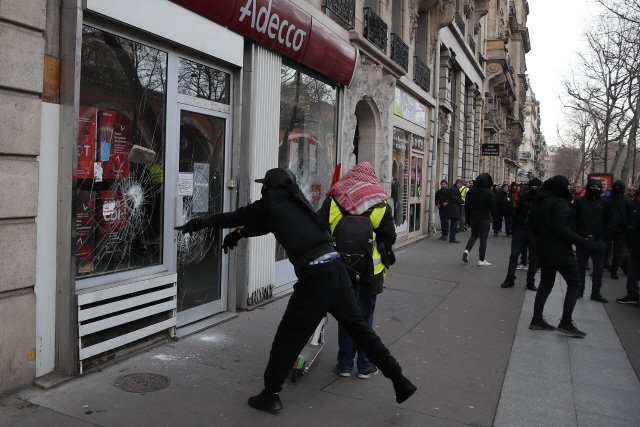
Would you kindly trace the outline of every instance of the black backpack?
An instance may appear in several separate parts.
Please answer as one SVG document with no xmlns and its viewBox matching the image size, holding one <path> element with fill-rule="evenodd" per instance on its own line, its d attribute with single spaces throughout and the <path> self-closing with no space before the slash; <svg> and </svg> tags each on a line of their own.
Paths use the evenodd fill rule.
<svg viewBox="0 0 640 427">
<path fill-rule="evenodd" d="M 360 215 L 353 215 L 348 213 L 336 202 L 343 216 L 334 229 L 333 234 L 334 245 L 350 277 L 357 282 L 360 281 L 367 281 L 374 275 L 373 254 L 374 245 L 373 232 L 373 226 L 370 219 L 372 208 Z"/>
</svg>

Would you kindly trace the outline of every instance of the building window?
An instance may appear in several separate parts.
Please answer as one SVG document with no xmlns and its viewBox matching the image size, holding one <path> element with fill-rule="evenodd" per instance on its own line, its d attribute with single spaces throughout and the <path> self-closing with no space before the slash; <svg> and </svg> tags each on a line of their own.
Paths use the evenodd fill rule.
<svg viewBox="0 0 640 427">
<path fill-rule="evenodd" d="M 297 183 L 315 210 L 319 209 L 331 184 L 336 164 L 336 147 L 338 91 L 336 87 L 283 63 L 281 70 L 281 87 L 279 149 L 278 166 L 292 171 L 296 177 Z M 276 253 L 276 261 L 286 259 L 286 252 L 278 245 Z"/>
<path fill-rule="evenodd" d="M 167 67 L 167 53 L 140 43 L 85 25 L 82 31 L 79 126 L 76 144 L 77 162 L 74 168 L 74 192 L 76 271 L 77 277 L 86 277 L 162 264 L 165 124 Z"/>
<path fill-rule="evenodd" d="M 180 58 L 178 69 L 178 93 L 208 100 L 229 105 L 229 99 L 230 74 L 184 58 Z"/>
</svg>

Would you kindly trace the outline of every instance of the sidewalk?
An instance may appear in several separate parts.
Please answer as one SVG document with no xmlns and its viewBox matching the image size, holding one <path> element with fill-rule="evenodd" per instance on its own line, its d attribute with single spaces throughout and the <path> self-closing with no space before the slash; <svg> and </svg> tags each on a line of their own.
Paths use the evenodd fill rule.
<svg viewBox="0 0 640 427">
<path fill-rule="evenodd" d="M 530 331 L 527 327 L 535 294 L 524 289 L 524 271 L 519 271 L 515 289 L 500 289 L 506 270 L 510 238 L 490 238 L 487 258 L 494 266 L 477 267 L 477 246 L 473 249 L 468 265 L 460 260 L 469 232 L 458 234 L 462 244 L 450 244 L 431 237 L 398 252 L 398 261 L 387 276 L 387 289 L 379 297 L 374 319 L 375 329 L 402 366 L 406 375 L 419 387 L 415 395 L 402 405 L 396 404 L 391 383 L 380 374 L 368 380 L 340 377 L 334 372 L 337 350 L 337 324 L 331 316 L 327 329 L 327 343 L 309 373 L 293 384 L 286 383 L 281 396 L 285 409 L 274 415 L 251 409 L 245 400 L 262 389 L 262 376 L 274 334 L 288 299 L 281 299 L 184 340 L 163 345 L 47 391 L 30 388 L 0 400 L 0 426 L 208 426 L 213 425 L 246 426 L 331 426 L 362 425 L 442 426 L 589 425 L 639 425 L 640 386 L 624 349 L 637 351 L 640 344 L 629 339 L 622 347 L 602 305 L 588 300 L 579 301 L 576 321 L 588 334 L 584 340 L 569 339 L 554 332 Z M 140 394 L 124 392 L 111 385 L 117 377 L 133 373 L 150 373 L 168 376 L 172 383 L 162 390 Z M 560 290 L 550 298 L 545 314 L 551 322 L 560 317 Z M 619 295 L 607 291 L 605 281 L 605 295 L 612 299 Z M 535 375 L 535 366 L 545 367 L 539 375 Z"/>
</svg>

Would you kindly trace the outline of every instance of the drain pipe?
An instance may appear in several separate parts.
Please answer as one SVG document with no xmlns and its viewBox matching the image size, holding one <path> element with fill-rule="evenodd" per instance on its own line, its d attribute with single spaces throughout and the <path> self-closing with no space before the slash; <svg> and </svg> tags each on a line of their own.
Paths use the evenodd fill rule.
<svg viewBox="0 0 640 427">
<path fill-rule="evenodd" d="M 436 216 L 437 209 L 435 205 L 435 193 L 438 189 L 439 185 L 436 175 L 437 146 L 437 138 L 439 130 L 439 120 L 438 116 L 439 104 L 439 85 L 440 63 L 440 52 L 441 47 L 439 30 L 436 37 L 436 48 L 434 70 L 434 81 L 435 105 L 433 115 L 434 124 L 433 128 L 432 145 L 431 174 L 431 192 L 429 202 L 429 217 L 428 236 L 435 236 L 436 232 Z"/>
</svg>

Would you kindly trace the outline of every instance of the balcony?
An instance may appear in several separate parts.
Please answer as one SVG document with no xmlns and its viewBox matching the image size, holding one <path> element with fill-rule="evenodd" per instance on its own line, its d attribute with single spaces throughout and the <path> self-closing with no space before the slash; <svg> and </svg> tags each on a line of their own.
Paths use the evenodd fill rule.
<svg viewBox="0 0 640 427">
<path fill-rule="evenodd" d="M 408 47 L 397 34 L 393 33 L 391 35 L 391 59 L 406 71 L 408 71 L 408 63 L 409 49 Z"/>
<path fill-rule="evenodd" d="M 519 154 L 520 159 L 531 159 L 532 157 L 532 153 L 527 151 L 520 152 L 520 156 Z"/>
<path fill-rule="evenodd" d="M 334 14 L 344 22 L 351 28 L 355 28 L 355 0 L 324 0 L 325 14 L 327 10 L 332 12 Z"/>
<path fill-rule="evenodd" d="M 386 54 L 387 52 L 387 41 L 388 27 L 386 23 L 369 8 L 364 8 L 364 37 L 377 48 Z"/>
<path fill-rule="evenodd" d="M 414 82 L 423 89 L 427 92 L 430 92 L 430 82 L 431 72 L 428 66 L 418 57 L 414 55 Z"/>
<path fill-rule="evenodd" d="M 457 26 L 460 30 L 464 37 L 465 33 L 465 27 L 466 26 L 464 18 L 456 11 L 455 14 L 455 21 Z"/>
<path fill-rule="evenodd" d="M 474 39 L 472 35 L 469 35 L 468 38 L 468 43 L 471 50 L 474 55 L 475 55 L 476 51 L 476 44 Z"/>
</svg>

